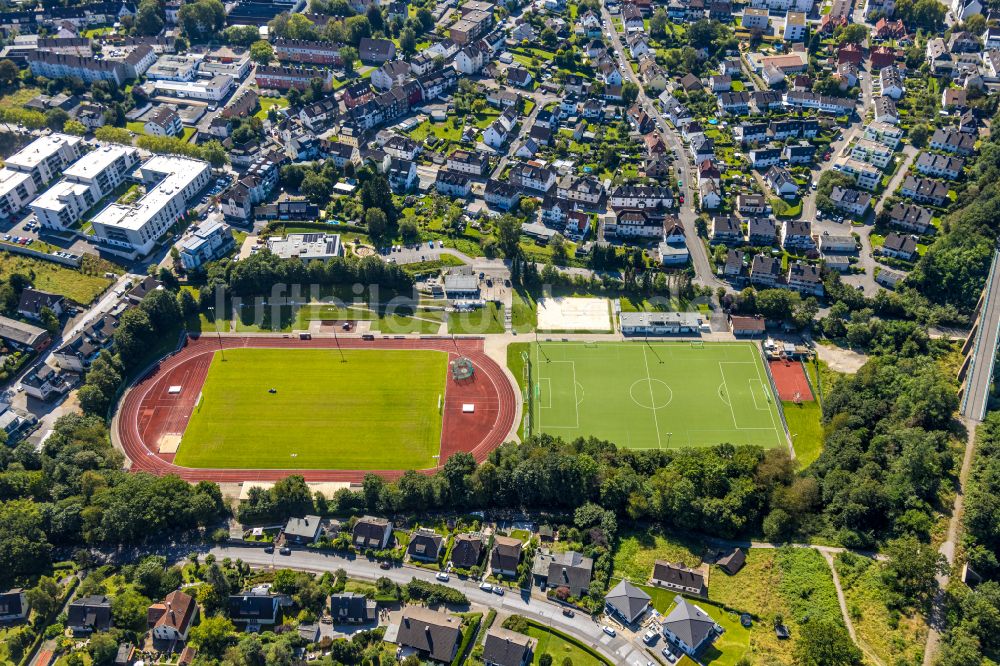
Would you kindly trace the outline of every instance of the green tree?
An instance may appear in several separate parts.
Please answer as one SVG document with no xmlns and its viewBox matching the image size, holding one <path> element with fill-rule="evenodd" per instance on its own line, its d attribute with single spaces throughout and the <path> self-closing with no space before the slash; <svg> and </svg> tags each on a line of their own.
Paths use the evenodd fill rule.
<svg viewBox="0 0 1000 666">
<path fill-rule="evenodd" d="M 234 638 L 235 627 L 229 619 L 220 615 L 203 618 L 200 624 L 191 629 L 190 636 L 191 642 L 207 655 L 220 658 L 226 648 L 231 644 Z"/>
<path fill-rule="evenodd" d="M 388 231 L 389 227 L 387 218 L 385 214 L 381 209 L 375 208 L 369 208 L 365 213 L 365 224 L 370 235 L 374 238 L 381 238 L 385 236 Z"/>
<path fill-rule="evenodd" d="M 416 50 L 416 34 L 411 27 L 407 27 L 402 30 L 399 37 L 400 47 L 405 55 L 412 55 Z"/>
<path fill-rule="evenodd" d="M 661 39 L 666 37 L 666 28 L 668 24 L 668 16 L 666 10 L 662 7 L 658 7 L 653 13 L 650 19 L 650 35 L 655 38 Z"/>
<path fill-rule="evenodd" d="M 165 14 L 164 9 L 159 0 L 141 0 L 138 6 L 135 19 L 135 25 L 136 29 L 140 34 L 152 36 L 160 34 L 165 24 Z"/>
<path fill-rule="evenodd" d="M 622 86 L 621 94 L 624 106 L 631 106 L 636 100 L 639 93 L 639 89 L 637 85 L 630 81 L 626 81 Z"/>
<path fill-rule="evenodd" d="M 20 79 L 20 72 L 16 64 L 9 59 L 2 59 L 0 62 L 0 90 L 7 91 L 14 89 L 19 85 Z"/>
<path fill-rule="evenodd" d="M 46 576 L 42 576 L 34 588 L 29 589 L 26 593 L 27 600 L 31 608 L 42 618 L 48 618 L 59 609 L 59 588 L 56 582 L 53 578 Z"/>
<path fill-rule="evenodd" d="M 248 25 L 234 25 L 227 27 L 224 31 L 224 35 L 225 39 L 229 44 L 243 46 L 250 46 L 260 38 L 260 32 L 256 26 Z"/>
<path fill-rule="evenodd" d="M 193 42 L 205 41 L 223 28 L 225 19 L 225 8 L 220 0 L 197 0 L 182 4 L 178 12 L 178 23 L 187 38 Z"/>
<path fill-rule="evenodd" d="M 97 633 L 90 638 L 87 648 L 91 656 L 93 666 L 112 666 L 117 655 L 118 647 L 118 643 L 112 635 L 108 633 Z"/>
<path fill-rule="evenodd" d="M 266 41 L 262 40 L 258 40 L 250 46 L 250 58 L 259 64 L 268 64 L 274 57 L 274 51 L 270 44 Z"/>
<path fill-rule="evenodd" d="M 845 627 L 840 623 L 827 618 L 812 618 L 800 627 L 800 635 L 793 649 L 796 663 L 802 666 L 861 666 L 864 656 L 851 639 Z"/>
<path fill-rule="evenodd" d="M 70 118 L 69 114 L 64 110 L 60 108 L 50 108 L 45 114 L 46 126 L 55 131 L 62 131 L 66 123 Z"/>
<path fill-rule="evenodd" d="M 58 317 L 52 309 L 48 307 L 43 307 L 39 314 L 42 325 L 49 333 L 57 333 L 61 327 Z"/>
<path fill-rule="evenodd" d="M 359 57 L 357 49 L 352 46 L 342 46 L 338 53 L 343 63 L 344 70 L 349 74 L 353 74 L 355 64 Z"/>
<path fill-rule="evenodd" d="M 66 133 L 79 136 L 83 136 L 88 132 L 88 128 L 77 120 L 71 119 L 64 124 L 63 131 Z"/>
<path fill-rule="evenodd" d="M 888 558 L 882 565 L 882 578 L 886 585 L 900 595 L 906 604 L 919 604 L 930 598 L 936 589 L 936 575 L 945 572 L 947 567 L 943 556 L 931 545 L 920 541 L 911 534 L 887 542 L 884 551 Z"/>
</svg>

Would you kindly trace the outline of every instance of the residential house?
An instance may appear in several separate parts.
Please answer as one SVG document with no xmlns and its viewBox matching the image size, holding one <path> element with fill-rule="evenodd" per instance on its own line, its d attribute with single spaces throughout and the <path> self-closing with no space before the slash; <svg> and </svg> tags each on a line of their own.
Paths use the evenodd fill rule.
<svg viewBox="0 0 1000 666">
<path fill-rule="evenodd" d="M 962 158 L 924 152 L 919 155 L 914 165 L 916 170 L 923 175 L 947 179 L 948 180 L 958 180 L 963 171 L 965 162 Z"/>
<path fill-rule="evenodd" d="M 893 156 L 893 151 L 882 143 L 868 139 L 860 138 L 853 146 L 850 154 L 853 159 L 867 162 L 883 170 L 892 162 Z"/>
<path fill-rule="evenodd" d="M 880 181 L 882 175 L 880 170 L 871 164 L 853 158 L 841 156 L 836 159 L 833 164 L 834 169 L 848 174 L 855 178 L 856 184 L 863 189 L 870 191 L 874 190 Z"/>
<path fill-rule="evenodd" d="M 870 194 L 851 188 L 846 188 L 839 186 L 834 186 L 831 192 L 830 199 L 837 208 L 851 215 L 861 218 L 866 214 L 870 206 L 871 198 Z"/>
<path fill-rule="evenodd" d="M 948 187 L 941 181 L 907 175 L 899 191 L 901 195 L 912 199 L 918 203 L 929 203 L 935 206 L 942 206 L 948 198 Z"/>
<path fill-rule="evenodd" d="M 882 69 L 879 74 L 882 95 L 890 97 L 895 100 L 899 100 L 905 92 L 903 77 L 898 68 L 891 66 Z"/>
<path fill-rule="evenodd" d="M 483 647 L 482 660 L 486 666 L 529 666 L 532 662 L 533 654 L 537 641 L 525 635 L 497 627 L 499 628 L 492 628 L 487 632 Z"/>
<path fill-rule="evenodd" d="M 577 552 L 571 551 L 559 553 L 553 553 L 543 547 L 535 556 L 532 569 L 533 575 L 537 584 L 557 588 L 563 587 L 567 588 L 571 597 L 580 598 L 587 594 L 592 576 L 593 564 L 592 558 L 586 557 Z"/>
<path fill-rule="evenodd" d="M 316 543 L 321 533 L 321 517 L 314 515 L 307 515 L 301 518 L 294 517 L 289 518 L 284 527 L 282 534 L 285 544 L 304 545 Z"/>
<path fill-rule="evenodd" d="M 751 166 L 756 169 L 762 170 L 778 164 L 781 160 L 782 150 L 778 148 L 761 148 L 749 151 L 749 158 Z"/>
<path fill-rule="evenodd" d="M 501 575 L 511 578 L 516 577 L 523 545 L 520 539 L 503 536 L 495 536 L 493 549 L 490 558 L 490 569 L 494 576 Z"/>
<path fill-rule="evenodd" d="M 750 275 L 750 281 L 753 286 L 760 288 L 773 288 L 782 285 L 781 263 L 780 258 L 772 257 L 767 255 L 759 254 L 754 256 L 751 266 Z"/>
<path fill-rule="evenodd" d="M 453 172 L 463 173 L 478 177 L 482 176 L 489 169 L 489 161 L 487 155 L 472 151 L 457 149 L 450 154 L 447 159 L 446 164 L 447 169 Z"/>
<path fill-rule="evenodd" d="M 929 142 L 929 147 L 935 150 L 939 150 L 964 156 L 968 156 L 973 154 L 975 149 L 975 142 L 976 138 L 953 128 L 936 129 Z"/>
<path fill-rule="evenodd" d="M 706 596 L 707 588 L 703 574 L 687 567 L 682 564 L 674 564 L 662 560 L 658 560 L 654 563 L 654 567 L 650 582 L 657 587 L 663 587 L 684 593 L 699 596 Z"/>
<path fill-rule="evenodd" d="M 392 538 L 392 523 L 386 519 L 378 517 L 364 516 L 356 522 L 352 531 L 352 543 L 361 550 L 383 550 L 387 548 Z"/>
<path fill-rule="evenodd" d="M 933 215 L 931 211 L 921 206 L 910 203 L 896 203 L 889 214 L 889 222 L 890 226 L 910 232 L 924 235 L 934 233 L 935 229 L 932 222 Z"/>
<path fill-rule="evenodd" d="M 103 595 L 92 595 L 77 599 L 71 602 L 67 610 L 66 626 L 76 635 L 83 635 L 95 632 L 107 631 L 112 627 L 111 599 Z"/>
<path fill-rule="evenodd" d="M 46 402 L 53 397 L 63 395 L 69 390 L 70 386 L 60 371 L 45 364 L 41 364 L 23 376 L 20 383 L 27 396 Z"/>
<path fill-rule="evenodd" d="M 884 242 L 880 250 L 882 255 L 908 261 L 912 261 L 917 258 L 917 241 L 914 236 L 900 234 L 894 231 L 885 236 Z"/>
<path fill-rule="evenodd" d="M 179 115 L 170 107 L 165 105 L 161 105 L 154 108 L 146 117 L 144 127 L 144 133 L 148 135 L 172 137 L 182 133 L 183 129 Z"/>
<path fill-rule="evenodd" d="M 746 115 L 749 113 L 750 93 L 746 91 L 741 91 L 737 92 L 723 92 L 718 95 L 717 102 L 720 112 L 725 115 Z"/>
<path fill-rule="evenodd" d="M 672 643 L 678 647 L 688 656 L 694 658 L 705 650 L 723 630 L 706 612 L 677 594 L 675 598 L 676 604 L 664 619 L 662 626 L 663 635 Z"/>
<path fill-rule="evenodd" d="M 772 166 L 766 173 L 764 177 L 765 181 L 775 194 L 781 197 L 792 197 L 798 194 L 798 186 L 794 179 L 788 170 L 782 167 L 776 166 Z"/>
<path fill-rule="evenodd" d="M 182 591 L 176 590 L 166 595 L 163 601 L 149 605 L 147 613 L 147 625 L 154 639 L 169 641 L 187 641 L 190 627 L 196 622 L 199 610 L 194 598 Z"/>
<path fill-rule="evenodd" d="M 262 587 L 229 596 L 227 608 L 230 620 L 239 627 L 243 627 L 247 632 L 255 632 L 278 624 L 281 614 L 278 596 L 270 593 L 268 588 Z"/>
<path fill-rule="evenodd" d="M 478 564 L 480 560 L 484 545 L 482 537 L 478 534 L 463 533 L 455 536 L 451 552 L 451 561 L 454 566 L 463 569 L 470 569 Z"/>
<path fill-rule="evenodd" d="M 699 201 L 701 210 L 715 210 L 722 204 L 721 187 L 713 180 L 705 180 L 699 184 Z"/>
<path fill-rule="evenodd" d="M 714 564 L 731 576 L 735 575 L 744 567 L 746 560 L 746 552 L 741 548 L 734 548 L 733 550 L 718 558 Z"/>
<path fill-rule="evenodd" d="M 421 528 L 413 532 L 410 537 L 410 542 L 407 548 L 407 553 L 411 560 L 416 560 L 424 562 L 437 562 L 444 546 L 444 538 L 433 530 Z"/>
<path fill-rule="evenodd" d="M 742 250 L 732 249 L 728 249 L 726 259 L 723 269 L 723 275 L 728 279 L 735 279 L 742 278 L 746 267 L 747 253 Z"/>
<path fill-rule="evenodd" d="M 510 183 L 491 179 L 486 182 L 484 190 L 484 200 L 491 206 L 505 211 L 510 210 L 517 206 L 522 196 L 520 188 Z"/>
<path fill-rule="evenodd" d="M 406 649 L 415 651 L 422 657 L 441 663 L 451 663 L 455 658 L 462 638 L 461 623 L 459 619 L 446 613 L 434 611 L 426 608 L 407 606 L 402 612 L 402 616 L 398 625 L 390 626 L 385 635 L 384 641 L 395 643 Z"/>
<path fill-rule="evenodd" d="M 445 169 L 438 169 L 435 180 L 435 190 L 441 194 L 459 198 L 465 198 L 470 194 L 472 181 L 470 177 L 466 174 L 452 171 Z"/>
<path fill-rule="evenodd" d="M 20 588 L 15 588 L 10 590 L 0 593 L 0 623 L 7 624 L 23 621 L 27 619 L 30 608 L 24 590 Z"/>
<path fill-rule="evenodd" d="M 795 262 L 790 265 L 787 279 L 787 283 L 790 288 L 800 292 L 801 294 L 822 297 L 824 292 L 824 288 L 821 278 L 820 269 L 816 266 L 800 262 Z"/>
<path fill-rule="evenodd" d="M 881 142 L 888 147 L 894 150 L 898 148 L 903 136 L 903 130 L 896 126 L 883 122 L 873 121 L 866 126 L 864 132 L 864 138 Z"/>
<path fill-rule="evenodd" d="M 362 62 L 367 65 L 380 65 L 396 57 L 396 49 L 395 44 L 390 40 L 364 37 L 360 41 L 358 47 L 358 53 Z"/>
<path fill-rule="evenodd" d="M 785 220 L 780 231 L 780 239 L 782 247 L 789 251 L 794 253 L 813 250 L 817 247 L 812 236 L 812 230 L 810 221 L 800 220 Z"/>
<path fill-rule="evenodd" d="M 373 599 L 369 599 L 363 595 L 352 592 L 348 592 L 330 595 L 330 614 L 335 624 L 364 624 L 376 622 L 377 604 Z"/>
<path fill-rule="evenodd" d="M 712 228 L 710 234 L 711 242 L 723 244 L 739 244 L 743 242 L 743 235 L 741 222 L 738 218 L 730 216 L 714 216 L 712 219 Z"/>
<path fill-rule="evenodd" d="M 728 318 L 729 328 L 735 337 L 754 337 L 763 336 L 766 328 L 766 324 L 763 318 L 759 315 L 751 317 L 745 316 L 730 315 Z"/>
<path fill-rule="evenodd" d="M 742 215 L 760 215 L 768 212 L 769 206 L 767 199 L 764 195 L 758 194 L 739 194 L 736 198 L 736 210 Z"/>
<path fill-rule="evenodd" d="M 745 218 L 748 228 L 748 232 L 747 239 L 749 244 L 753 246 L 772 246 L 776 240 L 777 234 L 777 226 L 776 222 L 773 218 L 765 217 L 751 217 Z"/>
<path fill-rule="evenodd" d="M 635 623 L 647 610 L 651 603 L 651 597 L 644 591 L 634 585 L 626 579 L 623 579 L 605 595 L 605 606 L 608 613 L 630 625 Z"/>
<path fill-rule="evenodd" d="M 61 295 L 38 290 L 29 287 L 23 289 L 20 298 L 17 311 L 22 316 L 29 319 L 40 321 L 44 310 L 48 309 L 59 318 L 63 315 L 66 299 Z"/>
<path fill-rule="evenodd" d="M 801 164 L 810 164 L 814 159 L 816 146 L 812 144 L 804 142 L 798 144 L 785 146 L 782 152 L 782 158 L 792 165 Z"/>
<path fill-rule="evenodd" d="M 529 163 L 518 163 L 512 166 L 508 175 L 509 182 L 516 186 L 542 193 L 548 192 L 556 183 L 556 173 L 548 167 Z"/>
<path fill-rule="evenodd" d="M 370 81 L 375 88 L 382 91 L 387 91 L 398 85 L 402 85 L 410 76 L 411 72 L 409 64 L 404 61 L 395 60 L 385 62 L 377 69 L 373 70 L 370 77 Z"/>
</svg>

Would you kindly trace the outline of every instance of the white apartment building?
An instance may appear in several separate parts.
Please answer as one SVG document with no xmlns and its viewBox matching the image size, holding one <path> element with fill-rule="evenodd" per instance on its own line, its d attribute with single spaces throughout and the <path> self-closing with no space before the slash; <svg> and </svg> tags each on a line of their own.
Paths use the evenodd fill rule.
<svg viewBox="0 0 1000 666">
<path fill-rule="evenodd" d="M 892 160 L 893 154 L 893 150 L 882 143 L 874 140 L 862 138 L 857 141 L 852 148 L 850 156 L 855 159 L 867 162 L 881 169 L 885 169 Z"/>
<path fill-rule="evenodd" d="M 36 193 L 37 189 L 30 174 L 5 168 L 0 171 L 0 219 L 8 220 L 20 212 Z"/>
<path fill-rule="evenodd" d="M 840 157 L 834 163 L 833 168 L 854 177 L 858 186 L 869 191 L 873 191 L 878 184 L 881 177 L 881 171 L 871 164 L 849 157 Z"/>
<path fill-rule="evenodd" d="M 79 158 L 81 153 L 82 138 L 66 134 L 54 133 L 37 139 L 20 151 L 5 160 L 5 165 L 7 169 L 28 174 L 34 183 L 36 191 L 55 178 L 65 167 Z"/>
<path fill-rule="evenodd" d="M 154 82 L 155 93 L 185 99 L 190 99 L 211 102 L 220 102 L 230 93 L 234 86 L 234 78 L 227 74 L 218 74 L 209 79 L 200 79 L 189 81 L 158 80 Z"/>
<path fill-rule="evenodd" d="M 161 155 L 151 159 L 139 168 L 138 175 L 148 192 L 138 201 L 132 205 L 111 204 L 92 219 L 92 224 L 97 238 L 109 245 L 142 255 L 148 254 L 162 235 L 185 213 L 189 201 L 208 185 L 211 179 L 211 168 L 207 162 L 182 157 Z"/>
<path fill-rule="evenodd" d="M 64 230 L 78 221 L 92 207 L 126 180 L 139 160 L 138 150 L 128 146 L 106 145 L 83 156 L 64 171 L 64 177 L 35 200 L 30 206 L 43 227 L 56 230 Z"/>
</svg>

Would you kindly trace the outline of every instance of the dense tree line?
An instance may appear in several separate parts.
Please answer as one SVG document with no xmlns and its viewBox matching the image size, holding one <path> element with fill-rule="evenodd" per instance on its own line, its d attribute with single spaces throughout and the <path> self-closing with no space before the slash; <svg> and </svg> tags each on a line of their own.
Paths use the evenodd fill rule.
<svg viewBox="0 0 1000 666">
<path fill-rule="evenodd" d="M 957 407 L 956 387 L 935 358 L 928 356 L 905 358 L 887 355 L 873 358 L 854 375 L 842 377 L 824 397 L 823 416 L 825 425 L 824 450 L 803 481 L 817 484 L 810 493 L 821 522 L 806 529 L 811 532 L 827 531 L 845 546 L 872 547 L 887 537 L 909 535 L 928 540 L 942 485 L 952 472 L 954 461 L 950 444 L 952 415 Z M 794 522 L 815 519 L 810 515 L 788 510 L 788 518 Z"/>
<path fill-rule="evenodd" d="M 111 445 L 107 428 L 100 418 L 71 415 L 60 418 L 39 453 L 27 441 L 14 448 L 0 447 L 0 523 L 5 526 L 0 532 L 0 588 L 47 570 L 55 546 L 74 546 L 86 544 L 134 544 L 216 522 L 226 510 L 218 486 L 211 483 L 191 485 L 175 476 L 160 477 L 123 471 L 123 457 Z"/>
</svg>

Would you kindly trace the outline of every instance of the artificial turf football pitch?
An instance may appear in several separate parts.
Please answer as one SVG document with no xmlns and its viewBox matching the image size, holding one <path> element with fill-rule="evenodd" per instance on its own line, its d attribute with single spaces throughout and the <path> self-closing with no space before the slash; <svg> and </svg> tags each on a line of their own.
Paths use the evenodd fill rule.
<svg viewBox="0 0 1000 666">
<path fill-rule="evenodd" d="M 215 351 L 199 402 L 195 406 L 174 461 L 178 465 L 197 468 L 322 469 L 421 469 L 437 466 L 441 444 L 442 417 L 440 407 L 444 400 L 448 356 L 445 352 L 420 350 L 343 350 L 343 360 L 337 349 L 226 349 L 225 360 Z"/>
<path fill-rule="evenodd" d="M 533 432 L 549 433 L 567 439 L 592 436 L 614 442 L 617 446 L 638 449 L 694 447 L 723 443 L 760 445 L 765 447 L 788 446 L 761 355 L 752 343 L 630 342 L 617 343 L 542 342 L 530 345 Z"/>
</svg>

